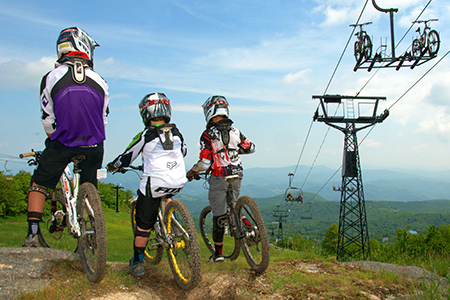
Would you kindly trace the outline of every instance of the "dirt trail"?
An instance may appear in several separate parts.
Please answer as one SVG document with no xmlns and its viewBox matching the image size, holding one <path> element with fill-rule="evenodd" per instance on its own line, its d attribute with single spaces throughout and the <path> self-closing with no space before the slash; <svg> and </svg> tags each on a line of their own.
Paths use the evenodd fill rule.
<svg viewBox="0 0 450 300">
<path fill-rule="evenodd" d="M 300 282 L 294 286 L 283 286 L 275 290 L 268 274 L 288 274 L 287 270 L 300 270 L 305 274 L 311 273 L 326 274 L 337 278 L 343 276 L 355 269 L 369 269 L 375 272 L 392 272 L 406 275 L 413 280 L 431 279 L 440 281 L 442 287 L 448 290 L 448 280 L 420 268 L 372 262 L 359 262 L 324 264 L 320 261 L 304 260 L 286 260 L 270 264 L 268 272 L 258 277 L 249 269 L 243 269 L 237 273 L 213 272 L 203 272 L 202 279 L 198 287 L 191 291 L 186 292 L 178 288 L 177 284 L 170 284 L 174 281 L 171 273 L 154 272 L 151 265 L 146 265 L 146 275 L 140 278 L 136 278 L 135 288 L 91 298 L 97 300 L 103 299 L 110 300 L 142 300 L 147 299 L 166 300 L 185 299 L 189 300 L 200 299 L 251 299 L 258 298 L 258 300 L 287 299 L 299 299 L 298 294 L 307 292 L 308 299 L 323 299 L 323 294 L 333 298 L 333 288 L 312 283 L 311 284 Z M 56 249 L 42 248 L 0 248 L 0 299 L 13 300 L 22 292 L 32 292 L 40 290 L 50 283 L 49 277 L 45 275 L 50 269 L 53 264 L 59 261 L 79 261 L 79 256 L 71 252 Z M 370 280 L 363 280 L 356 283 L 361 289 L 358 295 L 347 299 L 369 299 L 373 300 L 386 299 L 409 299 L 404 296 L 399 296 L 399 287 L 392 285 L 380 286 Z M 110 267 L 125 271 L 127 267 L 127 263 L 109 263 Z"/>
</svg>

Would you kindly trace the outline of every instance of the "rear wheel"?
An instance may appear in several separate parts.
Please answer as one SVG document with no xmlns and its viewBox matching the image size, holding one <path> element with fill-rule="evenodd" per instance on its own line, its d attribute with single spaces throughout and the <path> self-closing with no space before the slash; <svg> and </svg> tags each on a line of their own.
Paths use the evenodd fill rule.
<svg viewBox="0 0 450 300">
<path fill-rule="evenodd" d="M 106 231 L 103 211 L 99 193 L 93 184 L 85 182 L 81 185 L 79 190 L 77 202 L 77 214 L 80 225 L 81 232 L 81 236 L 78 240 L 78 249 L 83 267 L 88 279 L 93 282 L 100 282 L 104 276 L 106 271 L 107 253 L 107 244 Z"/>
<path fill-rule="evenodd" d="M 268 268 L 269 262 L 269 244 L 268 237 L 263 218 L 259 209 L 253 199 L 247 196 L 241 196 L 236 203 L 236 210 L 241 222 L 240 226 L 245 229 L 245 235 L 241 240 L 241 247 L 245 257 L 251 268 L 258 273 L 263 273 Z M 243 220 L 244 216 L 249 222 Z"/>
<path fill-rule="evenodd" d="M 214 254 L 215 252 L 214 242 L 212 236 L 212 230 L 213 218 L 210 204 L 204 208 L 200 214 L 199 220 L 200 228 L 201 235 L 207 247 L 211 254 Z M 240 248 L 238 239 L 233 236 L 234 233 L 229 224 L 229 220 L 227 218 L 224 223 L 225 227 L 225 234 L 223 246 L 223 255 L 225 259 L 234 260 L 239 256 L 240 252 Z M 231 235 L 231 239 L 226 237 Z"/>
<path fill-rule="evenodd" d="M 148 241 L 144 253 L 144 259 L 151 264 L 155 265 L 160 263 L 162 259 L 163 255 L 163 247 L 161 246 L 160 239 L 153 228 L 150 233 Z M 135 219 L 136 207 L 136 202 L 131 203 L 131 223 L 134 234 L 136 227 Z M 155 226 L 159 226 L 158 222 Z M 159 223 L 159 218 L 158 221 Z"/>
<path fill-rule="evenodd" d="M 412 52 L 411 50 L 412 55 L 414 58 L 418 58 L 421 57 L 422 53 L 422 49 L 423 47 L 422 42 L 418 39 L 414 39 L 413 43 L 412 44 Z"/>
<path fill-rule="evenodd" d="M 70 224 L 68 218 L 67 212 L 65 207 L 63 195 L 59 192 L 54 192 L 54 200 L 47 199 L 44 209 L 42 218 L 43 222 L 38 233 L 39 242 L 42 247 L 55 248 L 70 251 L 75 251 L 77 247 L 77 240 L 70 233 Z M 55 212 L 52 217 L 52 207 Z"/>
<path fill-rule="evenodd" d="M 189 290 L 193 288 L 199 283 L 201 276 L 201 262 L 200 251 L 196 229 L 190 213 L 185 205 L 179 200 L 172 199 L 166 206 L 164 216 L 164 222 L 166 226 L 168 236 L 171 244 L 167 250 L 167 253 L 172 272 L 179 286 L 185 290 Z"/>
</svg>

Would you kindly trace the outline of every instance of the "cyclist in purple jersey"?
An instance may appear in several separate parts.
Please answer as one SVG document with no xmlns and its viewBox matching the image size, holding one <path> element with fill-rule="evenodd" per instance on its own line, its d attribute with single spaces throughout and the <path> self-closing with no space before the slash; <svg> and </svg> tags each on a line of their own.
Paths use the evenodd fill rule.
<svg viewBox="0 0 450 300">
<path fill-rule="evenodd" d="M 64 169 L 74 156 L 83 154 L 86 158 L 79 164 L 81 171 L 80 183 L 90 182 L 97 186 L 97 169 L 101 168 L 103 157 L 103 142 L 105 138 L 105 127 L 107 122 L 109 95 L 108 86 L 104 79 L 93 70 L 93 52 L 95 47 L 99 46 L 86 32 L 76 26 L 61 30 L 56 45 L 58 57 L 55 68 L 42 78 L 40 89 L 40 95 L 43 126 L 48 137 L 39 164 L 32 177 L 28 197 L 28 234 L 23 245 L 25 247 L 38 247 L 38 241 L 37 234 L 43 211 L 48 188 L 54 189 Z"/>
</svg>

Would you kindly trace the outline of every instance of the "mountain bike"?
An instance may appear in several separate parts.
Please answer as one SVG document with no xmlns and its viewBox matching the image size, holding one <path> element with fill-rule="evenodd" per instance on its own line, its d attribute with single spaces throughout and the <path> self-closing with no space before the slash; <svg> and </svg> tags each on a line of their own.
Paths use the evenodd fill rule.
<svg viewBox="0 0 450 300">
<path fill-rule="evenodd" d="M 419 33 L 419 38 L 414 39 L 412 45 L 412 56 L 417 58 L 422 56 L 427 52 L 431 57 L 436 56 L 440 46 L 440 39 L 439 35 L 436 30 L 432 30 L 428 25 L 429 22 L 434 21 L 438 21 L 438 19 L 431 19 L 427 20 L 422 20 L 414 21 L 413 24 L 416 23 L 421 24 L 419 23 L 424 23 L 424 28 L 422 34 L 420 27 L 415 31 Z"/>
<path fill-rule="evenodd" d="M 73 168 L 73 173 L 70 169 L 68 164 L 60 178 L 61 187 L 50 191 L 49 195 L 46 199 L 42 220 L 45 226 L 40 226 L 38 233 L 39 244 L 43 247 L 63 249 L 70 251 L 74 251 L 80 255 L 82 265 L 88 279 L 93 282 L 100 282 L 103 278 L 106 271 L 107 255 L 107 245 L 106 230 L 103 211 L 100 196 L 98 191 L 92 183 L 86 182 L 80 185 L 79 180 L 81 170 L 79 169 L 78 164 L 86 158 L 82 154 L 72 158 Z M 20 154 L 19 158 L 34 157 L 27 162 L 31 166 L 38 166 L 42 151 L 32 151 L 32 152 Z"/>
<path fill-rule="evenodd" d="M 363 26 L 372 24 L 372 22 L 365 22 L 367 23 L 357 24 L 352 24 L 348 26 L 352 27 L 356 27 L 359 26 L 360 30 L 354 35 L 357 36 L 357 40 L 354 45 L 354 55 L 356 60 L 358 64 L 362 62 L 364 60 L 362 59 L 367 60 L 371 58 L 373 45 L 369 35 L 367 35 L 366 31 L 363 30 Z"/>
<path fill-rule="evenodd" d="M 144 253 L 144 260 L 149 263 L 155 265 L 161 262 L 165 249 L 174 278 L 180 287 L 184 290 L 189 290 L 197 286 L 201 278 L 201 263 L 200 250 L 197 233 L 192 217 L 188 209 L 182 201 L 162 196 L 156 222 L 151 232 Z M 131 224 L 133 233 L 136 229 L 135 217 L 137 197 L 131 198 Z M 142 170 L 142 167 L 131 166 L 128 168 L 121 168 L 118 172 L 124 173 L 131 170 Z"/>
<path fill-rule="evenodd" d="M 269 242 L 266 229 L 262 215 L 254 200 L 247 196 L 241 196 L 236 203 L 232 185 L 234 180 L 240 177 L 237 175 L 231 175 L 224 178 L 227 184 L 227 193 L 226 197 L 227 203 L 227 213 L 218 220 L 219 226 L 225 227 L 225 236 L 230 235 L 233 239 L 232 244 L 224 240 L 223 251 L 223 255 L 225 259 L 234 260 L 239 256 L 241 248 L 248 263 L 253 270 L 258 273 L 262 273 L 268 268 L 269 262 Z M 201 235 L 209 251 L 214 254 L 215 250 L 212 235 L 212 216 L 211 207 L 209 204 L 201 211 L 199 219 Z M 205 173 L 200 175 L 207 179 Z"/>
</svg>

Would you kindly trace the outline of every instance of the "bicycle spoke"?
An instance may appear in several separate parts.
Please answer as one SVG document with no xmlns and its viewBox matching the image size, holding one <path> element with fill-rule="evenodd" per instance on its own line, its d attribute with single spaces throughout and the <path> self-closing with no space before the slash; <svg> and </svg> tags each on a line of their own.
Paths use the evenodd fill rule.
<svg viewBox="0 0 450 300">
<path fill-rule="evenodd" d="M 56 192 L 56 200 L 52 205 L 51 201 L 46 201 L 42 218 L 43 222 L 40 227 L 39 239 L 41 246 L 45 247 L 61 249 L 73 252 L 77 247 L 77 241 L 70 233 L 70 226 L 64 203 L 64 199 L 61 193 Z M 51 206 L 54 205 L 54 209 L 56 209 L 56 212 L 52 219 L 51 212 Z"/>
</svg>

